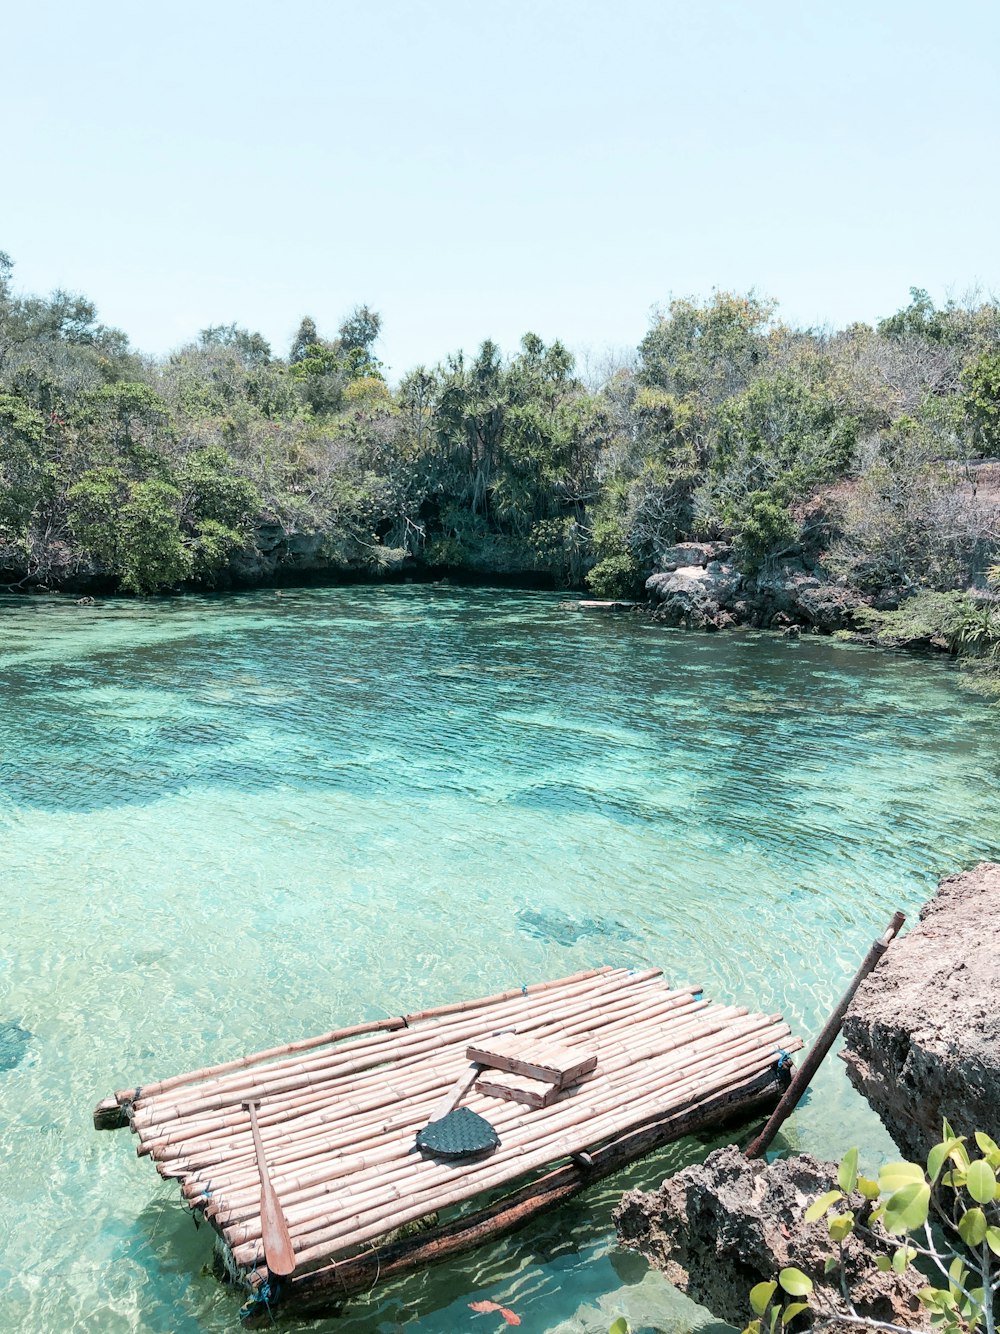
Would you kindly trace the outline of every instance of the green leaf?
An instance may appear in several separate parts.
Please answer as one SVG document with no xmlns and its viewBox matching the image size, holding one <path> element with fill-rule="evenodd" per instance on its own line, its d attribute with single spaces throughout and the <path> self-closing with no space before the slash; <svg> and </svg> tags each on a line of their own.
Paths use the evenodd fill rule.
<svg viewBox="0 0 1000 1334">
<path fill-rule="evenodd" d="M 905 1185 L 891 1194 L 885 1205 L 882 1221 L 887 1231 L 894 1234 L 910 1232 L 922 1226 L 927 1221 L 930 1199 L 930 1187 L 923 1179 Z"/>
<path fill-rule="evenodd" d="M 985 1238 L 988 1246 L 995 1255 L 1000 1256 L 1000 1228 L 994 1227 L 988 1227 Z"/>
<path fill-rule="evenodd" d="M 964 1285 L 968 1272 L 960 1256 L 956 1256 L 949 1267 L 949 1276 L 951 1280 L 950 1291 L 951 1297 L 957 1300 L 961 1295 L 958 1285 Z"/>
<path fill-rule="evenodd" d="M 871 1201 L 877 1199 L 880 1193 L 877 1181 L 875 1181 L 860 1174 L 857 1181 L 857 1188 L 865 1199 Z"/>
<path fill-rule="evenodd" d="M 971 1247 L 978 1247 L 986 1236 L 988 1228 L 986 1217 L 982 1210 L 977 1207 L 967 1211 L 959 1221 L 958 1230 L 961 1238 L 965 1244 Z"/>
<path fill-rule="evenodd" d="M 912 1247 L 904 1246 L 900 1246 L 894 1254 L 891 1261 L 891 1269 L 898 1274 L 903 1274 L 911 1260 L 915 1258 L 916 1254 Z"/>
<path fill-rule="evenodd" d="M 750 1322 L 741 1333 L 743 1334 L 761 1334 L 761 1323 L 759 1319 Z"/>
<path fill-rule="evenodd" d="M 966 1172 L 966 1188 L 973 1199 L 979 1204 L 985 1204 L 991 1202 L 995 1198 L 997 1185 L 995 1173 L 984 1160 L 980 1159 L 970 1164 Z"/>
<path fill-rule="evenodd" d="M 764 1281 L 754 1286 L 751 1290 L 749 1296 L 751 1307 L 755 1315 L 762 1316 L 765 1312 L 777 1288 L 777 1283 L 773 1281 Z"/>
<path fill-rule="evenodd" d="M 844 1241 L 854 1230 L 855 1217 L 851 1210 L 835 1216 L 828 1223 L 830 1238 L 838 1244 Z"/>
<path fill-rule="evenodd" d="M 786 1306 L 782 1314 L 782 1325 L 787 1326 L 796 1316 L 809 1309 L 807 1302 L 793 1302 Z"/>
<path fill-rule="evenodd" d="M 964 1138 L 954 1137 L 949 1150 L 949 1157 L 954 1164 L 961 1169 L 967 1169 L 969 1165 L 970 1161 L 969 1155 L 964 1146 Z"/>
<path fill-rule="evenodd" d="M 849 1150 L 840 1163 L 838 1170 L 838 1182 L 842 1190 L 848 1194 L 855 1189 L 857 1178 L 857 1167 L 859 1152 L 855 1146 Z"/>
<path fill-rule="evenodd" d="M 877 1270 L 884 1273 L 889 1271 L 892 1267 L 892 1263 L 889 1257 L 884 1255 L 877 1255 L 875 1261 Z"/>
<path fill-rule="evenodd" d="M 924 1170 L 918 1165 L 908 1162 L 889 1163 L 879 1170 L 879 1181 L 881 1192 L 889 1196 L 907 1185 L 917 1183 L 923 1184 L 925 1180 Z"/>
<path fill-rule="evenodd" d="M 824 1274 L 828 1275 L 838 1268 L 840 1262 L 837 1257 L 832 1256 L 827 1258 L 824 1264 Z"/>
<path fill-rule="evenodd" d="M 929 1153 L 927 1160 L 927 1174 L 932 1181 L 936 1180 L 943 1167 L 949 1153 L 949 1142 L 945 1141 L 934 1146 Z"/>
<path fill-rule="evenodd" d="M 804 1216 L 807 1223 L 815 1222 L 825 1214 L 832 1205 L 844 1197 L 840 1190 L 831 1190 L 819 1197 L 809 1207 Z"/>
<path fill-rule="evenodd" d="M 614 1320 L 609 1329 L 609 1334 L 628 1334 L 628 1324 L 626 1318 L 621 1316 Z M 750 1326 L 743 1334 L 750 1334 Z"/>
<path fill-rule="evenodd" d="M 778 1305 L 772 1305 L 770 1313 L 770 1319 L 769 1324 L 770 1334 L 774 1334 L 777 1324 L 780 1312 Z"/>
<path fill-rule="evenodd" d="M 1000 1166 L 1000 1148 L 991 1137 L 983 1132 L 976 1132 L 976 1142 L 989 1166 L 995 1170 Z"/>
<path fill-rule="evenodd" d="M 786 1267 L 780 1271 L 778 1280 L 783 1290 L 791 1296 L 803 1297 L 808 1295 L 812 1292 L 813 1286 L 811 1279 L 800 1270 L 794 1267 Z"/>
</svg>

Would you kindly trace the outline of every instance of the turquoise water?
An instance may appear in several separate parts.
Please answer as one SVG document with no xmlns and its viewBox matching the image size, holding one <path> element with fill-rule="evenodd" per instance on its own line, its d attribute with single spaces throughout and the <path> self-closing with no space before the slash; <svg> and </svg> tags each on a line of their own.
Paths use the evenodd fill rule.
<svg viewBox="0 0 1000 1334">
<path fill-rule="evenodd" d="M 125 1134 L 93 1133 L 92 1104 L 112 1090 L 332 1027 L 603 964 L 656 964 L 720 997 L 780 1011 L 808 1039 L 895 908 L 915 911 L 940 875 L 1000 853 L 1000 715 L 961 689 L 949 666 L 764 635 L 705 637 L 665 631 L 629 617 L 589 617 L 563 610 L 553 595 L 432 587 L 303 590 L 157 603 L 0 599 L 0 859 L 5 947 L 0 955 L 0 1019 L 32 1034 L 0 1072 L 0 1325 L 37 1334 L 234 1330 L 237 1301 L 204 1270 L 212 1249 Z M 486 1295 L 517 1309 L 527 1331 L 592 1334 L 624 1312 L 636 1328 L 688 1329 L 698 1313 L 614 1246 L 609 1209 L 625 1183 L 650 1183 L 707 1147 L 688 1139 L 503 1243 L 371 1294 L 331 1331 L 493 1329 L 466 1304 Z M 879 1124 L 831 1059 L 787 1130 L 787 1144 L 834 1156 L 856 1142 L 872 1158 L 890 1149 Z"/>
</svg>

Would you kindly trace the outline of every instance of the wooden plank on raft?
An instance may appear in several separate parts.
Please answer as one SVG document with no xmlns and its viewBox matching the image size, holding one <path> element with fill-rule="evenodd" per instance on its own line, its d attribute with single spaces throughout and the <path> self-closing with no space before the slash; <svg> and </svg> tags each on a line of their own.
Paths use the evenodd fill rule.
<svg viewBox="0 0 1000 1334">
<path fill-rule="evenodd" d="M 516 1034 L 498 1036 L 469 1046 L 466 1053 L 469 1060 L 485 1066 L 553 1084 L 558 1088 L 565 1087 L 594 1069 L 597 1063 L 597 1054 L 568 1047 L 552 1041 L 534 1041 Z"/>
<path fill-rule="evenodd" d="M 540 1108 L 547 1107 L 559 1096 L 561 1089 L 557 1084 L 503 1071 L 486 1071 L 480 1077 L 476 1085 L 477 1092 L 508 1101 L 520 1103 L 529 1107 Z"/>
</svg>

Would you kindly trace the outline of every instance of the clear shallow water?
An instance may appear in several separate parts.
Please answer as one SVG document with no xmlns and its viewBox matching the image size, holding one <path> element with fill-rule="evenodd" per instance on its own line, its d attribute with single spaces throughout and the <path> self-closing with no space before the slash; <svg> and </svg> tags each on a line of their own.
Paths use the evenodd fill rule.
<svg viewBox="0 0 1000 1334">
<path fill-rule="evenodd" d="M 947 665 L 760 635 L 704 637 L 667 632 L 630 618 L 567 614 L 552 595 L 419 587 L 310 590 L 81 608 L 68 601 L 0 598 L 0 1020 L 32 1032 L 18 1065 L 0 1071 L 0 1323 L 39 1334 L 234 1330 L 237 1301 L 203 1270 L 212 1249 L 124 1134 L 95 1134 L 91 1106 L 111 1090 L 343 1024 L 600 965 L 655 963 L 721 997 L 781 1011 L 806 1038 L 814 1034 L 869 944 L 897 906 L 914 912 L 942 874 L 1000 853 L 1000 715 L 961 690 Z M 426 1334 L 491 1325 L 466 1305 L 484 1294 L 515 1307 L 529 1331 L 590 1334 L 625 1312 L 636 1328 L 687 1329 L 696 1310 L 614 1248 L 609 1209 L 627 1183 L 649 1184 L 707 1147 L 688 1139 L 505 1242 L 376 1292 L 333 1327 L 344 1334 L 412 1328 Z M 831 1060 L 788 1129 L 788 1144 L 833 1156 L 857 1142 L 873 1158 L 889 1150 L 880 1125 Z"/>
</svg>

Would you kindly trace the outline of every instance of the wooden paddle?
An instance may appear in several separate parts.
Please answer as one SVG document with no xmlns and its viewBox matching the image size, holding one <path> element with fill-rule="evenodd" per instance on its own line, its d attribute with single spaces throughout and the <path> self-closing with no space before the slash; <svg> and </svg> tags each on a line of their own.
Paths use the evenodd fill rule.
<svg viewBox="0 0 1000 1334">
<path fill-rule="evenodd" d="M 242 1105 L 249 1113 L 261 1184 L 260 1213 L 265 1261 L 270 1274 L 276 1277 L 286 1277 L 292 1274 L 296 1264 L 294 1251 L 286 1219 L 270 1179 L 256 1116 L 257 1103 L 251 1101 Z"/>
<path fill-rule="evenodd" d="M 481 1065 L 474 1063 L 461 1073 L 453 1088 L 435 1105 L 428 1118 L 428 1124 L 443 1118 L 458 1107 L 467 1092 L 471 1089 L 482 1069 Z"/>
</svg>

